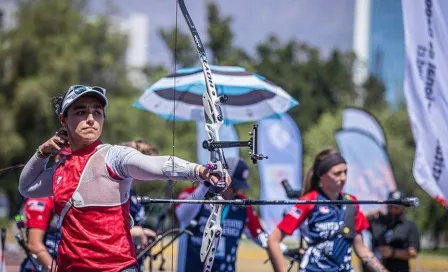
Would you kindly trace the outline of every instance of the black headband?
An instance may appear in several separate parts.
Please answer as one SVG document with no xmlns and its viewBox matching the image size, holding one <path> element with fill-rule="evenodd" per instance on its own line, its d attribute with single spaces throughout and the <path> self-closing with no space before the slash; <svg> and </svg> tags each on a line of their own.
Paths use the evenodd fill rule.
<svg viewBox="0 0 448 272">
<path fill-rule="evenodd" d="M 340 153 L 336 153 L 329 155 L 326 157 L 316 165 L 315 165 L 314 169 L 314 173 L 319 177 L 320 177 L 326 173 L 334 166 L 342 163 L 346 163 L 345 159 L 342 157 Z"/>
</svg>

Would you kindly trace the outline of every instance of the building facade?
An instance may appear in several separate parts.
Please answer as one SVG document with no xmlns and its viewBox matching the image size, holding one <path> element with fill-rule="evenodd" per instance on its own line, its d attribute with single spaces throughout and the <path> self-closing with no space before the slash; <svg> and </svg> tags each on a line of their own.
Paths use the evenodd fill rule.
<svg viewBox="0 0 448 272">
<path fill-rule="evenodd" d="M 15 17 L 16 8 L 16 4 L 11 0 L 1 0 L 0 3 L 0 31 L 3 31 L 14 26 L 15 21 L 14 17 Z"/>
<path fill-rule="evenodd" d="M 405 54 L 404 33 L 401 0 L 355 0 L 355 13 L 354 50 L 364 64 L 364 71 L 368 74 L 372 74 L 382 81 L 386 89 L 385 98 L 391 107 L 395 108 L 404 103 L 403 89 L 403 85 L 405 65 Z M 360 35 L 360 30 L 365 32 Z M 367 35 L 364 34 L 367 30 Z"/>
</svg>

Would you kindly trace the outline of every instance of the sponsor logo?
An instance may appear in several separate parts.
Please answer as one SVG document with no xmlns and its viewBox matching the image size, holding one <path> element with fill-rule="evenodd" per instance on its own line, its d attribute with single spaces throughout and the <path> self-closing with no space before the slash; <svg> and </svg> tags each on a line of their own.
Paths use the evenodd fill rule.
<svg viewBox="0 0 448 272">
<path fill-rule="evenodd" d="M 300 209 L 294 206 L 295 207 L 293 207 L 289 210 L 288 215 L 289 215 L 295 218 L 295 219 L 299 219 L 302 212 Z"/>
<path fill-rule="evenodd" d="M 197 35 L 195 35 L 194 38 L 196 44 L 198 48 L 202 48 L 199 36 Z"/>
<path fill-rule="evenodd" d="M 292 138 L 288 131 L 281 125 L 279 123 L 275 123 L 273 124 L 272 124 L 268 131 L 268 135 L 270 140 L 270 143 L 274 145 L 275 147 L 279 149 L 283 149 L 290 145 L 290 143 L 292 140 Z"/>
<path fill-rule="evenodd" d="M 320 206 L 319 208 L 319 212 L 322 214 L 328 214 L 330 211 L 328 206 Z"/>
<path fill-rule="evenodd" d="M 432 175 L 436 182 L 438 183 L 445 167 L 444 159 L 443 155 L 443 151 L 439 140 L 437 140 L 436 151 L 435 149 L 434 160 L 432 170 Z"/>
<path fill-rule="evenodd" d="M 245 179 L 247 179 L 249 175 L 249 170 L 247 169 L 245 169 L 242 174 L 242 177 Z"/>
</svg>

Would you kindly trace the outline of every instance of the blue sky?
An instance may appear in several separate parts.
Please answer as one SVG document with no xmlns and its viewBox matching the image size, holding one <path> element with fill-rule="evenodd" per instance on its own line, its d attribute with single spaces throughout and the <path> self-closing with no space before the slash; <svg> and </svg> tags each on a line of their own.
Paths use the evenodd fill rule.
<svg viewBox="0 0 448 272">
<path fill-rule="evenodd" d="M 271 34 L 277 35 L 282 42 L 292 39 L 308 43 L 321 49 L 324 53 L 328 53 L 331 49 L 336 48 L 343 50 L 350 50 L 352 46 L 352 40 L 354 12 L 354 0 L 224 0 L 214 1 L 218 3 L 222 14 L 233 18 L 232 26 L 235 36 L 234 42 L 237 46 L 242 47 L 249 53 L 253 53 L 257 44 L 264 40 Z M 157 35 L 157 30 L 175 25 L 175 0 L 96 0 L 90 2 L 93 13 L 104 12 L 106 2 L 112 2 L 117 8 L 117 16 L 126 17 L 135 12 L 145 13 L 149 16 L 150 24 L 150 36 L 149 57 L 152 63 L 159 63 L 168 64 L 170 59 L 166 49 Z M 184 0 L 202 39 L 207 41 L 206 28 L 206 3 L 211 0 Z M 178 25 L 187 32 L 186 24 L 179 10 Z"/>
</svg>

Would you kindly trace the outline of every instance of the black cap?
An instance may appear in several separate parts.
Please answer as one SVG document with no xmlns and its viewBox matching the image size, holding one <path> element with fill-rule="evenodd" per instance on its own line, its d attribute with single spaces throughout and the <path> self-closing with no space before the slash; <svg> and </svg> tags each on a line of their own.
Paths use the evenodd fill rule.
<svg viewBox="0 0 448 272">
<path fill-rule="evenodd" d="M 226 158 L 226 161 L 228 165 L 228 172 L 232 179 L 231 187 L 236 190 L 244 190 L 249 189 L 251 188 L 249 184 L 247 183 L 247 179 L 249 175 L 249 172 L 248 167 L 245 161 L 240 158 L 233 157 L 231 158 Z"/>
<path fill-rule="evenodd" d="M 404 192 L 400 190 L 394 190 L 396 191 L 392 191 L 389 193 L 388 200 L 403 200 L 406 196 Z"/>
</svg>

